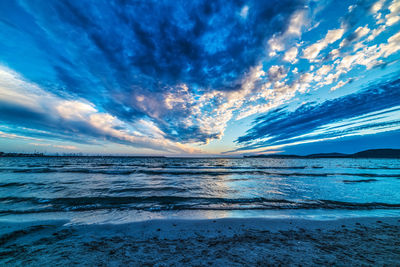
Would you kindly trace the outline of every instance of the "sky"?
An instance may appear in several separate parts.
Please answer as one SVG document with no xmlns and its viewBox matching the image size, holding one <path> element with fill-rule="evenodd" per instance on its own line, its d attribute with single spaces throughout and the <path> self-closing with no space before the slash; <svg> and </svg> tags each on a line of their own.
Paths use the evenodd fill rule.
<svg viewBox="0 0 400 267">
<path fill-rule="evenodd" d="M 327 152 L 351 153 L 370 148 L 400 148 L 400 0 L 354 1 L 319 0 L 213 1 L 92 0 L 78 1 L 36 0 L 22 1 L 0 1 L 0 151 L 15 152 L 74 153 L 128 155 L 227 156 L 265 153 L 304 154 Z"/>
</svg>

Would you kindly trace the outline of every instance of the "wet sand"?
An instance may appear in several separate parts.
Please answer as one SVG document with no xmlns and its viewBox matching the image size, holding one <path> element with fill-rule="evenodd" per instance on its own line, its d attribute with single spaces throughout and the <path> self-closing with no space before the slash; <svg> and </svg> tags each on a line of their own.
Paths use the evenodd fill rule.
<svg viewBox="0 0 400 267">
<path fill-rule="evenodd" d="M 249 265 L 253 266 L 278 265 L 366 265 L 370 266 L 385 265 L 400 265 L 400 218 L 357 218 L 323 221 L 292 219 L 233 219 L 201 220 L 156 220 L 122 224 L 82 225 L 70 225 L 64 221 L 52 221 L 25 223 L 0 223 L 0 266 L 128 266 L 238 266 Z"/>
</svg>

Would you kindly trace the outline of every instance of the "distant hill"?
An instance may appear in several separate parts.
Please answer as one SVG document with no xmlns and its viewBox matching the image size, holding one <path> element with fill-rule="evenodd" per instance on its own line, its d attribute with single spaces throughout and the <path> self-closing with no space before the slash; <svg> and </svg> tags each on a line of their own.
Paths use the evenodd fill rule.
<svg viewBox="0 0 400 267">
<path fill-rule="evenodd" d="M 261 154 L 257 154 L 259 155 L 255 155 L 243 156 L 246 158 L 298 158 L 303 156 L 293 155 L 277 154 L 266 154 L 268 155 Z"/>
<path fill-rule="evenodd" d="M 320 153 L 318 154 L 313 154 L 305 156 L 308 158 L 337 158 L 350 156 L 348 154 L 338 153 Z"/>
<path fill-rule="evenodd" d="M 333 153 L 324 153 L 312 154 L 304 156 L 296 155 L 275 154 L 263 155 L 264 154 L 259 155 L 255 155 L 245 156 L 245 158 L 400 158 L 400 149 L 371 149 L 369 150 L 361 151 L 353 154 Z"/>
<path fill-rule="evenodd" d="M 371 150 L 367 150 L 356 153 L 352 155 L 352 157 L 361 158 L 400 158 L 400 149 L 369 149 Z"/>
</svg>

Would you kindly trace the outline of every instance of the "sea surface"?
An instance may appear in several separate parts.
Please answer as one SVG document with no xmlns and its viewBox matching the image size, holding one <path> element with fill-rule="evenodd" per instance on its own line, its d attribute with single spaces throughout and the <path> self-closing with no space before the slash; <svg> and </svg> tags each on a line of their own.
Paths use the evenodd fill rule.
<svg viewBox="0 0 400 267">
<path fill-rule="evenodd" d="M 249 158 L 228 159 L 214 158 L 199 159 L 179 158 L 77 157 L 0 157 L 0 221 L 25 221 L 55 219 L 68 220 L 74 224 L 107 223 L 118 223 L 163 218 L 187 218 L 255 217 L 325 219 L 365 216 L 400 216 L 400 160 L 396 159 L 283 159 Z"/>
</svg>

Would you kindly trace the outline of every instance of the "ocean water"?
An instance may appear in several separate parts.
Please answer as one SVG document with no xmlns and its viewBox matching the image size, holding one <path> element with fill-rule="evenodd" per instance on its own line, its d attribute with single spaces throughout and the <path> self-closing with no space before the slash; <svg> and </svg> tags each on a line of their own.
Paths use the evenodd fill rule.
<svg viewBox="0 0 400 267">
<path fill-rule="evenodd" d="M 162 218 L 209 218 L 232 217 L 253 217 L 326 219 L 359 216 L 400 216 L 400 160 L 396 159 L 279 159 L 253 158 L 227 159 L 149 158 L 85 157 L 22 157 L 20 158 L 0 158 L 0 221 L 25 221 L 55 219 L 68 220 L 72 223 L 117 223 Z"/>
</svg>

